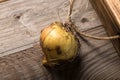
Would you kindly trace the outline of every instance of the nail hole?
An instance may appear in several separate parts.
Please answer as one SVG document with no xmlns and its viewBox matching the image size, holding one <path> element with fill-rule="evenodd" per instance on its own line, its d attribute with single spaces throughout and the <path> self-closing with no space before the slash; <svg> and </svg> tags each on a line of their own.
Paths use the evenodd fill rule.
<svg viewBox="0 0 120 80">
<path fill-rule="evenodd" d="M 82 18 L 81 21 L 83 23 L 88 22 L 90 21 L 86 18 Z"/>
</svg>

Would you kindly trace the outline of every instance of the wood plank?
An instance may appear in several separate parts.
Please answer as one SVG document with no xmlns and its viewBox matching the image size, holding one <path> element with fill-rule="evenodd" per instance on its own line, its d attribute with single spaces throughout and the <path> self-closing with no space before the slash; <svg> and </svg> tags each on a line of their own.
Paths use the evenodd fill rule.
<svg viewBox="0 0 120 80">
<path fill-rule="evenodd" d="M 97 11 L 99 16 L 100 16 L 101 20 L 102 21 L 107 32 L 110 36 L 113 35 L 119 35 L 120 33 L 120 16 L 119 18 L 120 14 L 120 5 L 119 7 L 120 1 L 118 0 L 96 0 L 98 1 L 94 0 L 90 0 L 93 6 L 96 10 Z M 120 56 L 120 38 L 118 39 L 112 40 L 113 44 L 117 51 Z"/>
<path fill-rule="evenodd" d="M 45 68 L 45 67 L 42 66 L 41 61 L 42 54 L 40 54 L 40 48 L 39 46 L 35 46 L 33 47 L 28 49 L 17 53 L 15 54 L 0 58 L 0 80 L 53 80 L 49 78 L 52 76 L 49 73 Z"/>
<path fill-rule="evenodd" d="M 57 7 L 58 8 L 66 7 L 64 6 L 68 4 L 67 3 L 65 0 L 60 0 L 59 2 L 54 0 L 51 1 L 51 0 L 42 1 L 38 0 L 31 0 L 27 1 L 23 0 L 11 0 L 0 4 L 0 46 L 0 56 L 8 55 L 8 54 L 16 52 L 33 46 L 33 44 L 39 41 L 40 30 L 45 26 L 51 23 L 52 21 L 57 20 L 58 20 L 58 16 L 56 11 L 58 11 Z M 64 13 L 62 15 L 66 13 L 64 11 Z M 51 2 L 55 1 L 54 2 L 54 3 Z M 62 4 L 64 5 L 61 5 Z M 50 6 L 52 7 L 49 7 Z M 56 15 L 53 15 L 54 14 Z"/>
</svg>

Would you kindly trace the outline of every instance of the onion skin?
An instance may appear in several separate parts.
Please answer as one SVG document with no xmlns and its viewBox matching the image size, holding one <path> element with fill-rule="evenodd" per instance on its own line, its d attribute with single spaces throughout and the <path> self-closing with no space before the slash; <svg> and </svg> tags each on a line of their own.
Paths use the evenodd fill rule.
<svg viewBox="0 0 120 80">
<path fill-rule="evenodd" d="M 77 38 L 72 33 L 66 29 L 62 23 L 58 22 L 55 22 L 53 23 L 49 26 L 45 28 L 41 31 L 40 40 L 40 44 L 45 55 L 43 61 L 43 65 L 53 66 L 59 64 L 59 61 L 64 61 L 69 60 L 75 57 L 76 57 L 77 53 L 78 55 L 79 47 L 79 42 Z"/>
</svg>

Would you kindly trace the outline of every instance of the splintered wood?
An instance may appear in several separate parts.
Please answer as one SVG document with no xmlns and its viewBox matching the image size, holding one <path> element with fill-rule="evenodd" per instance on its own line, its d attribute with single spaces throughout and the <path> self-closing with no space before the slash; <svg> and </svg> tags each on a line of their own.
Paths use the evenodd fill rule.
<svg viewBox="0 0 120 80">
<path fill-rule="evenodd" d="M 90 0 L 90 1 L 94 8 L 98 13 L 98 14 L 100 17 L 101 21 L 102 21 L 107 32 L 110 36 L 113 35 L 120 35 L 120 0 Z M 120 56 L 120 39 L 114 39 L 116 40 L 112 40 L 113 44 L 117 51 Z"/>
</svg>

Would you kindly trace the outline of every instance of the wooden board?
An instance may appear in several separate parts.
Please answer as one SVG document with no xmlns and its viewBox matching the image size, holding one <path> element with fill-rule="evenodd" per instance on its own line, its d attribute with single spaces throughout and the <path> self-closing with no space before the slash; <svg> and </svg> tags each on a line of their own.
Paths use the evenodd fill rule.
<svg viewBox="0 0 120 80">
<path fill-rule="evenodd" d="M 45 68 L 45 67 L 42 66 L 41 61 L 42 54 L 40 54 L 40 48 L 39 46 L 35 46 L 32 48 L 30 48 L 26 50 L 19 52 L 15 54 L 0 58 L 0 80 L 46 80 L 44 79 L 48 80 L 52 80 L 50 78 L 51 76 Z"/>
<path fill-rule="evenodd" d="M 107 32 L 110 36 L 113 35 L 120 35 L 120 0 L 90 0 L 93 6 L 98 13 L 99 17 L 100 15 L 101 21 L 102 21 Z M 120 56 L 120 39 L 115 39 L 117 40 L 112 40 L 113 44 L 117 51 Z"/>
</svg>

